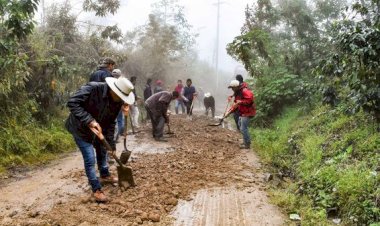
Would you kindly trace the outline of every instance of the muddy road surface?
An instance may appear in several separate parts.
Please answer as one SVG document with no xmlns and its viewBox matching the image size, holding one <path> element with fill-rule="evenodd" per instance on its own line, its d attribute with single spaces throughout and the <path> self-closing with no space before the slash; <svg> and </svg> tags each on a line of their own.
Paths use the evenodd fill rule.
<svg viewBox="0 0 380 226">
<path fill-rule="evenodd" d="M 242 150 L 238 148 L 241 137 L 237 132 L 217 127 L 206 126 L 212 121 L 208 118 L 194 116 L 192 121 L 186 120 L 184 115 L 171 116 L 171 130 L 176 133 L 168 138 L 168 143 L 156 142 L 151 138 L 150 125 L 142 127 L 140 132 L 132 136 L 128 136 L 128 149 L 133 152 L 129 165 L 133 168 L 134 176 L 137 186 L 133 188 L 123 189 L 113 185 L 104 185 L 104 190 L 110 201 L 104 205 L 94 202 L 84 171 L 82 157 L 78 151 L 69 156 L 54 162 L 43 168 L 25 173 L 23 179 L 2 181 L 0 201 L 0 225 L 149 225 L 285 225 L 284 217 L 277 208 L 269 203 L 263 174 L 259 161 L 252 150 Z M 121 141 L 118 145 L 118 150 L 122 150 L 123 146 Z M 116 167 L 111 165 L 111 171 L 116 173 Z"/>
</svg>

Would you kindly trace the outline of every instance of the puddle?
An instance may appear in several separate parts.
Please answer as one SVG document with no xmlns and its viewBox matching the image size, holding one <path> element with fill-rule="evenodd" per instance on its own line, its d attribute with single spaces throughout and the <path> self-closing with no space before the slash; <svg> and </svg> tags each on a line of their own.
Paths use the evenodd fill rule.
<svg viewBox="0 0 380 226">
<path fill-rule="evenodd" d="M 135 154 L 161 154 L 173 151 L 175 151 L 175 149 L 167 142 L 158 142 L 153 139 L 151 136 L 150 129 L 148 134 L 148 130 L 143 131 L 138 133 L 134 135 L 128 135 L 127 138 L 127 148 L 132 151 L 132 155 Z M 124 138 L 121 138 L 119 143 L 117 143 L 117 150 L 124 150 Z M 169 139 L 177 139 L 173 137 L 174 138 L 166 138 Z"/>
</svg>

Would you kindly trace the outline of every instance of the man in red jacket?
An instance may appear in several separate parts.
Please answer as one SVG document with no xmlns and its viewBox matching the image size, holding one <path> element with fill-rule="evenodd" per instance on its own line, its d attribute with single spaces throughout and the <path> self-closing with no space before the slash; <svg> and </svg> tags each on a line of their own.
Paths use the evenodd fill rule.
<svg viewBox="0 0 380 226">
<path fill-rule="evenodd" d="M 239 122 L 238 120 L 239 129 L 243 136 L 244 143 L 239 147 L 242 149 L 249 149 L 250 147 L 251 141 L 248 129 L 250 123 L 250 119 L 255 116 L 256 112 L 254 100 L 254 96 L 251 90 L 249 90 L 247 86 L 243 85 L 237 80 L 232 80 L 229 87 L 234 91 L 234 104 L 229 112 L 229 114 L 238 110 L 239 114 Z"/>
</svg>

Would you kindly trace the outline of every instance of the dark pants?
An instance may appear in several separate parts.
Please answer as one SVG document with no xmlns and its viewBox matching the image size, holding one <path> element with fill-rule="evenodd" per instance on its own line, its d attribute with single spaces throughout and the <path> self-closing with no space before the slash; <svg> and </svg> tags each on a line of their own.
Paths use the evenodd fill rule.
<svg viewBox="0 0 380 226">
<path fill-rule="evenodd" d="M 205 105 L 206 112 L 205 113 L 207 117 L 208 115 L 209 110 L 211 110 L 212 115 L 213 119 L 215 115 L 215 106 L 211 106 Z"/>
<path fill-rule="evenodd" d="M 236 124 L 237 129 L 240 131 L 239 120 L 240 115 L 239 117 L 239 112 L 237 109 L 234 113 L 233 111 L 233 117 Z"/>
<path fill-rule="evenodd" d="M 188 100 L 190 101 L 186 102 L 186 109 L 187 115 L 192 115 L 192 110 L 194 109 L 191 108 L 193 101 Z"/>
<path fill-rule="evenodd" d="M 114 139 L 118 140 L 119 136 L 122 135 L 123 135 L 124 131 L 124 114 L 121 110 L 118 115 L 116 120 L 117 122 L 117 129 L 116 138 Z"/>
<path fill-rule="evenodd" d="M 152 126 L 152 133 L 154 138 L 159 138 L 163 137 L 163 134 L 165 122 L 165 118 L 161 115 L 156 115 L 151 112 L 150 109 L 145 106 L 147 112 L 151 120 Z"/>
</svg>

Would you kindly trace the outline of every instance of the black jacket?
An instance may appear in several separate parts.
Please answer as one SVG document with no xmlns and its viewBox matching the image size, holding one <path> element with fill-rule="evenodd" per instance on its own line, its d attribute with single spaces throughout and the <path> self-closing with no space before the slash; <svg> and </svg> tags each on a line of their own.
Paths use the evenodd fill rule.
<svg viewBox="0 0 380 226">
<path fill-rule="evenodd" d="M 146 101 L 151 95 L 152 97 L 152 89 L 150 85 L 148 84 L 145 85 L 144 94 L 144 101 Z"/>
<path fill-rule="evenodd" d="M 203 100 L 205 108 L 207 109 L 208 108 L 215 108 L 215 100 L 213 96 L 209 96 L 211 97 L 204 97 L 204 100 Z"/>
<path fill-rule="evenodd" d="M 80 138 L 89 143 L 94 143 L 96 137 L 90 129 L 89 130 L 88 124 L 95 119 L 101 126 L 103 133 L 113 149 L 115 150 L 115 144 L 114 139 L 115 121 L 123 103 L 124 102 L 114 102 L 109 93 L 109 86 L 105 83 L 90 82 L 79 89 L 68 101 L 67 105 L 70 110 L 70 114 L 66 122 L 66 129 L 75 136 Z"/>
<path fill-rule="evenodd" d="M 90 79 L 89 81 L 92 82 L 105 82 L 105 78 L 108 77 L 113 77 L 111 72 L 106 68 L 99 68 L 99 69 L 91 74 Z"/>
</svg>

